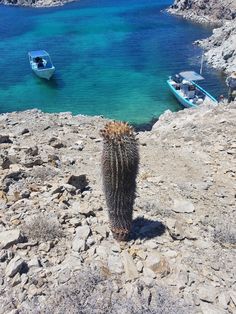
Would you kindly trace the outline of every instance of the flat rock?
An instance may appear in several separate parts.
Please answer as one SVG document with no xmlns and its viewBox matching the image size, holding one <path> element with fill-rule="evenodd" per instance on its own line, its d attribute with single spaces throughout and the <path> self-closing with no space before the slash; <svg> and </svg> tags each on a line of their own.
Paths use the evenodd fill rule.
<svg viewBox="0 0 236 314">
<path fill-rule="evenodd" d="M 178 284 L 176 284 L 179 290 L 180 290 L 184 289 L 187 285 L 189 280 L 189 275 L 186 270 L 180 270 L 177 276 L 176 283 Z"/>
<path fill-rule="evenodd" d="M 97 247 L 96 250 L 96 254 L 102 259 L 106 259 L 108 255 L 108 248 L 104 246 L 101 245 Z"/>
<path fill-rule="evenodd" d="M 198 295 L 201 300 L 204 301 L 211 303 L 213 303 L 215 301 L 217 294 L 217 289 L 215 287 L 211 286 L 203 286 L 199 288 Z"/>
<path fill-rule="evenodd" d="M 25 265 L 26 267 L 26 262 L 19 256 L 15 256 L 9 263 L 6 268 L 6 269 L 5 273 L 7 277 L 15 277 L 13 276 L 22 270 Z"/>
<path fill-rule="evenodd" d="M 219 304 L 222 308 L 227 309 L 228 305 L 229 301 L 230 303 L 230 299 L 229 295 L 228 297 L 226 293 L 222 292 L 219 296 L 218 298 Z"/>
<path fill-rule="evenodd" d="M 160 264 L 161 260 L 161 255 L 159 253 L 155 252 L 151 253 L 149 253 L 146 260 L 146 267 L 150 268 L 151 270 L 155 272 L 158 268 Z"/>
<path fill-rule="evenodd" d="M 223 309 L 222 308 L 212 304 L 205 302 L 201 302 L 201 305 L 200 305 L 202 312 L 202 314 L 227 314 L 228 312 Z"/>
<path fill-rule="evenodd" d="M 77 211 L 77 212 L 85 216 L 85 217 L 94 216 L 95 216 L 95 214 L 93 210 L 92 208 L 91 210 L 90 203 L 86 202 L 74 202 L 72 206 L 74 211 L 78 210 Z"/>
<path fill-rule="evenodd" d="M 63 284 L 70 280 L 71 276 L 71 270 L 69 268 L 65 268 L 61 270 L 58 275 L 58 282 L 61 284 Z"/>
<path fill-rule="evenodd" d="M 28 264 L 28 268 L 31 269 L 37 269 L 37 268 L 41 267 L 39 259 L 37 257 L 33 257 L 27 264 Z"/>
<path fill-rule="evenodd" d="M 230 297 L 235 306 L 236 306 L 236 291 L 230 291 Z"/>
<path fill-rule="evenodd" d="M 120 255 L 116 254 L 110 254 L 108 257 L 107 264 L 108 262 L 108 267 L 111 273 L 122 274 L 124 271 L 124 267 Z"/>
<path fill-rule="evenodd" d="M 87 225 L 83 225 L 85 226 L 80 226 L 76 228 L 76 236 L 78 239 L 85 240 L 88 238 L 91 233 L 91 230 L 89 226 Z"/>
<path fill-rule="evenodd" d="M 94 227 L 94 231 L 98 234 L 99 234 L 104 238 L 106 238 L 109 232 L 106 226 L 102 225 L 99 225 Z"/>
<path fill-rule="evenodd" d="M 170 236 L 175 240 L 181 240 L 185 239 L 185 231 L 183 227 L 183 222 L 179 220 L 177 220 L 170 218 L 171 219 L 167 219 L 167 226 Z"/>
<path fill-rule="evenodd" d="M 127 281 L 132 280 L 133 280 L 139 277 L 138 270 L 137 272 L 136 266 L 131 255 L 128 252 L 124 251 L 121 254 L 123 262 L 125 272 L 125 276 Z"/>
<path fill-rule="evenodd" d="M 76 252 L 82 252 L 86 250 L 87 250 L 86 240 L 82 239 L 81 239 L 76 236 L 73 241 L 72 246 L 72 250 Z"/>
<path fill-rule="evenodd" d="M 19 243 L 21 241 L 22 237 L 20 230 L 16 229 L 12 230 L 10 230 L 1 232 L 0 235 L 0 248 L 5 249 L 9 248 L 10 247 L 15 244 Z"/>
<path fill-rule="evenodd" d="M 195 211 L 194 206 L 190 201 L 186 200 L 181 200 L 175 199 L 174 202 L 172 210 L 177 213 L 191 213 Z"/>
</svg>

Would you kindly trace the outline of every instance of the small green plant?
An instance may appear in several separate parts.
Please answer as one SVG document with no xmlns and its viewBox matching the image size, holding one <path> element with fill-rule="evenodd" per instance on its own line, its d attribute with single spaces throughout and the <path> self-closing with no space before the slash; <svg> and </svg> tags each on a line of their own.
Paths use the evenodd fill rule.
<svg viewBox="0 0 236 314">
<path fill-rule="evenodd" d="M 126 123 L 118 122 L 112 122 L 107 124 L 101 132 L 103 139 L 102 170 L 104 188 L 108 210 L 111 229 L 115 239 L 119 241 L 123 241 L 127 240 L 131 229 L 133 208 L 135 198 L 136 184 L 136 179 L 138 171 L 139 161 L 139 155 L 138 144 L 133 131 L 133 128 Z"/>
</svg>

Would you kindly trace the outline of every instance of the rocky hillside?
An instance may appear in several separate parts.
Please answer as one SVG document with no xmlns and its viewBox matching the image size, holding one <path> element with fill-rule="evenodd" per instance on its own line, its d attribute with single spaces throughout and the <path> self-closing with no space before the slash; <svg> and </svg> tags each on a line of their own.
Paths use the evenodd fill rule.
<svg viewBox="0 0 236 314">
<path fill-rule="evenodd" d="M 233 0 L 179 0 L 175 0 L 174 3 L 169 10 L 169 12 L 183 16 L 186 18 L 194 20 L 201 23 L 207 23 L 222 24 L 223 20 L 233 20 L 236 16 L 236 2 Z"/>
<path fill-rule="evenodd" d="M 175 0 L 174 4 L 168 10 L 170 13 L 179 15 L 191 20 L 201 23 L 208 23 L 217 25 L 222 27 L 214 29 L 212 37 L 196 42 L 201 45 L 206 51 L 205 55 L 208 63 L 215 68 L 221 70 L 226 73 L 230 73 L 236 70 L 236 1 L 228 0 L 207 0 L 209 1 L 201 0 Z"/>
<path fill-rule="evenodd" d="M 206 50 L 205 56 L 208 63 L 212 65 L 215 68 L 222 70 L 223 72 L 230 73 L 236 70 L 236 20 L 224 23 L 222 27 L 214 29 L 213 34 L 211 37 L 201 41 L 196 42 Z"/>
<path fill-rule="evenodd" d="M 118 313 L 187 314 L 194 313 L 213 314 L 236 313 L 236 286 L 235 282 L 236 264 L 235 200 L 236 148 L 235 134 L 236 104 L 227 105 L 223 104 L 213 108 L 207 107 L 184 110 L 177 113 L 166 112 L 153 127 L 152 131 L 138 133 L 141 158 L 132 234 L 129 242 L 125 245 L 115 242 L 109 229 L 105 202 L 101 184 L 100 165 L 102 144 L 99 131 L 107 121 L 99 117 L 73 116 L 69 113 L 55 114 L 45 114 L 37 110 L 0 115 L 0 314 L 28 313 Z"/>
<path fill-rule="evenodd" d="M 73 0 L 0 0 L 0 4 L 11 5 L 25 6 L 38 7 L 46 7 L 59 6 L 69 2 L 75 1 Z"/>
</svg>

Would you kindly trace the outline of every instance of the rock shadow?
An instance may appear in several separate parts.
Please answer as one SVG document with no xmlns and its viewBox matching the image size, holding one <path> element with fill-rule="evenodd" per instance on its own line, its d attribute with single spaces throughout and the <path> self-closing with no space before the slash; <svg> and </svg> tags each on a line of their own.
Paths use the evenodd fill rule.
<svg viewBox="0 0 236 314">
<path fill-rule="evenodd" d="M 142 239 L 149 239 L 154 238 L 160 236 L 165 233 L 166 228 L 164 224 L 163 223 L 159 221 L 155 221 L 141 217 L 137 217 L 137 218 L 133 220 L 133 224 L 131 233 L 130 238 L 131 240 Z"/>
</svg>

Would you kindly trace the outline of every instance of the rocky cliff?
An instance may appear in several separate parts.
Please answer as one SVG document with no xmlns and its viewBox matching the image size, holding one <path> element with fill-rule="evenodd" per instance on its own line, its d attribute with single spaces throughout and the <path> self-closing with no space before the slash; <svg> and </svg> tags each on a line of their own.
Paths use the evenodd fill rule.
<svg viewBox="0 0 236 314">
<path fill-rule="evenodd" d="M 223 72 L 230 73 L 236 70 L 236 20 L 230 21 L 225 22 L 223 26 L 219 28 L 214 29 L 212 37 L 196 42 L 206 51 L 205 56 L 206 61 L 210 64 L 215 68 L 222 70 Z"/>
<path fill-rule="evenodd" d="M 102 145 L 99 131 L 107 121 L 99 117 L 73 116 L 69 113 L 46 114 L 36 110 L 0 115 L 0 314 L 35 313 L 74 313 L 97 314 L 110 313 L 115 314 L 126 313 L 185 314 L 234 313 L 236 309 L 236 287 L 235 283 L 236 263 L 235 203 L 236 147 L 235 136 L 236 104 L 227 105 L 223 104 L 216 107 L 202 107 L 184 110 L 177 113 L 166 112 L 153 127 L 152 131 L 137 134 L 140 145 L 140 169 L 138 179 L 133 229 L 130 240 L 126 245 L 115 242 L 108 226 L 107 212 L 101 183 L 100 164 Z"/>
<path fill-rule="evenodd" d="M 0 4 L 11 5 L 25 6 L 38 7 L 46 7 L 59 6 L 69 2 L 75 1 L 73 0 L 0 0 Z"/>
<path fill-rule="evenodd" d="M 210 38 L 198 42 L 206 51 L 205 55 L 207 60 L 213 67 L 223 71 L 224 72 L 229 73 L 236 70 L 236 1 L 228 0 L 175 0 L 174 4 L 168 10 L 170 13 L 179 15 L 191 20 L 201 23 L 209 23 L 213 25 L 217 25 L 219 28 L 214 29 L 213 34 Z"/>
<path fill-rule="evenodd" d="M 233 20 L 236 16 L 236 5 L 235 1 L 229 0 L 175 0 L 174 3 L 169 10 L 169 12 L 183 16 L 186 18 L 194 20 L 198 22 L 205 23 L 222 24 L 223 20 Z"/>
</svg>

